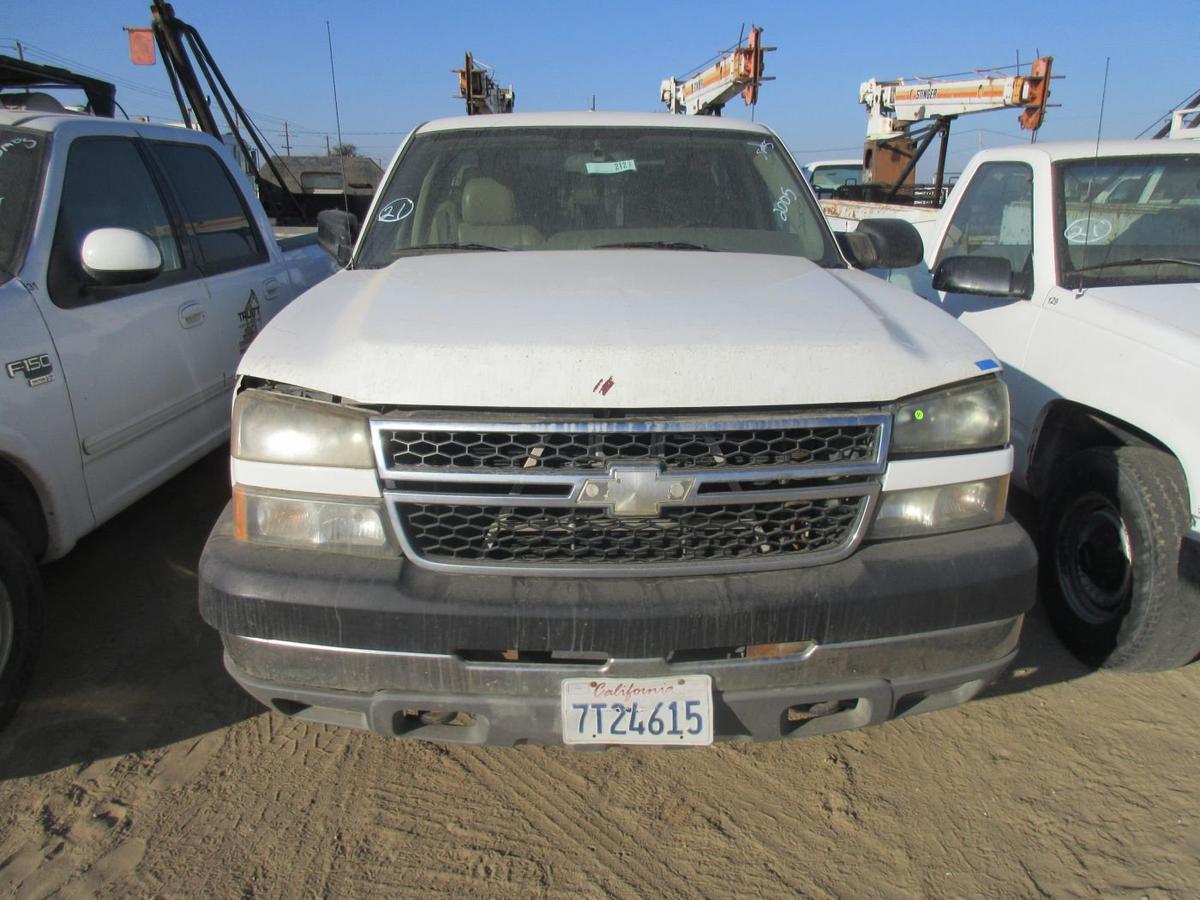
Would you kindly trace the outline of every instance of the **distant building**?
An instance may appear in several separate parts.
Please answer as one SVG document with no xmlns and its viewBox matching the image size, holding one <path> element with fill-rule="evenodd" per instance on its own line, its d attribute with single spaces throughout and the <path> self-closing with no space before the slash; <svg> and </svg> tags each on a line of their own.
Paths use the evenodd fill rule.
<svg viewBox="0 0 1200 900">
<path fill-rule="evenodd" d="M 350 196 L 372 196 L 383 176 L 383 171 L 375 161 L 367 157 L 353 156 L 273 156 L 272 160 L 284 178 L 284 188 L 291 194 L 340 194 L 344 192 Z M 279 184 L 269 165 L 263 165 L 259 173 L 261 178 L 273 184 Z"/>
</svg>

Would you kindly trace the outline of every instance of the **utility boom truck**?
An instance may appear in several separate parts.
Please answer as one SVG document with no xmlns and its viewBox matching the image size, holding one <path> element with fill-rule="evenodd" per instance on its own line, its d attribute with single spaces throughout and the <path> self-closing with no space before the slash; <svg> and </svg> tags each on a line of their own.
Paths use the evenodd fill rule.
<svg viewBox="0 0 1200 900">
<path fill-rule="evenodd" d="M 822 208 L 835 231 L 852 231 L 860 220 L 884 217 L 898 218 L 911 222 L 927 244 L 948 190 L 945 163 L 951 125 L 958 117 L 1007 109 L 1022 109 L 1017 122 L 1022 129 L 1036 132 L 1042 125 L 1048 105 L 1053 57 L 1035 59 L 1027 75 L 982 74 L 966 79 L 869 80 L 860 85 L 859 100 L 867 110 L 868 124 L 863 154 L 861 183 L 844 185 L 827 197 L 819 195 Z M 916 166 L 937 139 L 938 155 L 933 183 L 916 184 Z"/>
</svg>

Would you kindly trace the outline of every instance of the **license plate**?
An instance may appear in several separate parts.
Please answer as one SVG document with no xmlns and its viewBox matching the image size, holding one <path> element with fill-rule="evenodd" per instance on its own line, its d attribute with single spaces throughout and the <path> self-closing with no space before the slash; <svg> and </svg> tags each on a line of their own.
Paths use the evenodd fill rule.
<svg viewBox="0 0 1200 900">
<path fill-rule="evenodd" d="M 712 681 L 708 674 L 649 678 L 565 678 L 561 684 L 561 718 L 564 743 L 571 744 L 707 745 L 712 743 Z"/>
</svg>

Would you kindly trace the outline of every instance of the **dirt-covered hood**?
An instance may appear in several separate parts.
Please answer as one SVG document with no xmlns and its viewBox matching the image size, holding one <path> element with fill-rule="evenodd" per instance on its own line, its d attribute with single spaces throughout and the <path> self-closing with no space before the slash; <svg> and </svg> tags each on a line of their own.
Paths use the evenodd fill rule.
<svg viewBox="0 0 1200 900">
<path fill-rule="evenodd" d="M 978 375 L 989 367 L 990 351 L 964 327 L 926 301 L 859 271 L 823 269 L 804 259 L 771 255 L 659 250 L 594 250 L 574 252 L 457 252 L 404 258 L 385 269 L 341 272 L 312 289 L 280 313 L 261 333 L 243 358 L 240 373 L 306 387 L 371 404 L 519 409 L 630 408 L 646 409 L 824 405 L 886 401 Z"/>
</svg>

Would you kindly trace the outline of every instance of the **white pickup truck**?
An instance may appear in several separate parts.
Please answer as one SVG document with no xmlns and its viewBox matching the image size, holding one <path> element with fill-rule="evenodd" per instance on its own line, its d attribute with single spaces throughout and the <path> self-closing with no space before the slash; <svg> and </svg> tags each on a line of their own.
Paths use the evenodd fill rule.
<svg viewBox="0 0 1200 900">
<path fill-rule="evenodd" d="M 12 712 L 36 654 L 41 616 L 37 561 L 53 561 L 68 552 L 79 538 L 225 440 L 236 365 L 258 329 L 300 292 L 333 272 L 337 265 L 313 238 L 277 244 L 262 208 L 221 144 L 198 132 L 86 116 L 0 110 L 0 455 L 0 726 Z"/>
<path fill-rule="evenodd" d="M 663 744 L 798 737 L 945 707 L 968 699 L 1014 658 L 1023 614 L 1033 602 L 1036 561 L 1031 541 L 1005 513 L 1011 460 L 1007 397 L 998 364 L 975 335 L 921 299 L 849 266 L 780 139 L 761 125 L 709 117 L 572 112 L 431 121 L 414 131 L 393 162 L 352 253 L 353 222 L 344 214 L 325 212 L 328 241 L 349 266 L 278 315 L 242 359 L 233 416 L 233 500 L 211 534 L 200 563 L 200 612 L 222 634 L 228 670 L 249 692 L 280 713 L 413 738 L 474 743 Z M 859 263 L 914 264 L 921 245 L 906 223 L 873 223 L 845 241 Z"/>
<path fill-rule="evenodd" d="M 926 265 L 889 274 L 939 305 L 982 337 L 1003 362 L 1012 401 L 1015 481 L 1042 500 L 1042 596 L 1061 636 L 1085 661 L 1116 668 L 1153 669 L 1187 664 L 1200 654 L 1200 278 L 1200 142 L 1161 140 L 1048 143 L 983 151 L 973 158 L 940 215 L 927 224 Z"/>
</svg>

